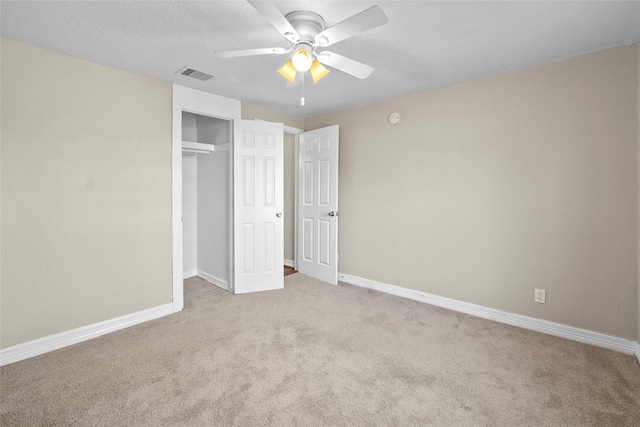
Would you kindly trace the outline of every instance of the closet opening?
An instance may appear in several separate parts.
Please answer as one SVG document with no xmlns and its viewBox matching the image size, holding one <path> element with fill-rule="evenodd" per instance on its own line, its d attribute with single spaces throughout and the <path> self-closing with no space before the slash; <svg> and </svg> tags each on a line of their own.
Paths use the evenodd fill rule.
<svg viewBox="0 0 640 427">
<path fill-rule="evenodd" d="M 183 243 L 183 278 L 198 276 L 210 283 L 228 291 L 233 291 L 231 278 L 232 266 L 232 213 L 231 164 L 232 120 L 182 110 L 182 221 Z"/>
</svg>

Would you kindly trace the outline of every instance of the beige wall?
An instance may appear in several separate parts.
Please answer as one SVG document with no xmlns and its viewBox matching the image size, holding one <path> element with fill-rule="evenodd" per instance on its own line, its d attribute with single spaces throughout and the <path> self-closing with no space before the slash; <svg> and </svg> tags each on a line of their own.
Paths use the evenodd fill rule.
<svg viewBox="0 0 640 427">
<path fill-rule="evenodd" d="M 171 85 L 8 40 L 1 39 L 1 207 L 1 348 L 6 347 L 172 302 L 171 183 Z"/>
<path fill-rule="evenodd" d="M 295 234 L 294 228 L 295 224 L 295 136 L 290 134 L 285 133 L 284 140 L 284 258 L 287 260 L 295 260 L 294 246 Z M 259 107 L 248 103 L 242 103 L 242 118 L 250 120 L 257 119 L 272 121 L 280 123 L 300 129 L 304 129 L 304 119 L 295 117 Z"/>
<path fill-rule="evenodd" d="M 638 204 L 637 47 L 613 49 L 541 66 L 402 97 L 354 109 L 306 119 L 305 131 L 334 124 L 340 125 L 340 272 L 352 275 L 634 340 L 638 338 Z M 547 290 L 547 304 L 534 303 L 534 287 Z M 394 110 L 404 115 L 401 123 L 393 127 L 386 119 Z"/>
</svg>

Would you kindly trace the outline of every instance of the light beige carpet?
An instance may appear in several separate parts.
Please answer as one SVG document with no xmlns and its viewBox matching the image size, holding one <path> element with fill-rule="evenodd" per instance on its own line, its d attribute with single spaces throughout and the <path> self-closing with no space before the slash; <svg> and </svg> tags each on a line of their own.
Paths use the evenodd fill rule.
<svg viewBox="0 0 640 427">
<path fill-rule="evenodd" d="M 285 290 L 234 296 L 194 277 L 185 283 L 185 311 L 28 360 L 0 368 L 1 418 L 2 426 L 42 426 L 65 425 L 92 426 L 286 426 L 290 425 L 313 426 L 433 425 L 440 426 L 640 426 L 640 367 L 634 357 L 473 317 L 408 300 L 347 285 L 331 286 L 296 273 L 285 278 Z"/>
</svg>

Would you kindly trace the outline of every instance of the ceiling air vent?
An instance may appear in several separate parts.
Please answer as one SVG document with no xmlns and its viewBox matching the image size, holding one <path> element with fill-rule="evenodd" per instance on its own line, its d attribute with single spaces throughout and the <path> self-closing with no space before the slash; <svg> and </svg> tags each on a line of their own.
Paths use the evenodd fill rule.
<svg viewBox="0 0 640 427">
<path fill-rule="evenodd" d="M 207 81 L 215 76 L 187 67 L 185 67 L 175 73 L 176 75 L 180 75 L 202 81 Z"/>
</svg>

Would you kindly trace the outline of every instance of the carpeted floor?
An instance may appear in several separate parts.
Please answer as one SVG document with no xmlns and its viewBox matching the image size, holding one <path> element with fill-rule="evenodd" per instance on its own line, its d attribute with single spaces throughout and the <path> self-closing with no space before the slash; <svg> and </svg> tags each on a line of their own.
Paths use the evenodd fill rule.
<svg viewBox="0 0 640 427">
<path fill-rule="evenodd" d="M 634 357 L 485 320 L 412 301 L 348 285 L 331 286 L 298 273 L 285 277 L 285 290 L 234 296 L 195 277 L 185 282 L 185 311 L 50 353 L 0 368 L 1 426 L 229 426 L 371 426 L 375 425 L 496 426 L 640 426 L 640 367 Z"/>
</svg>

